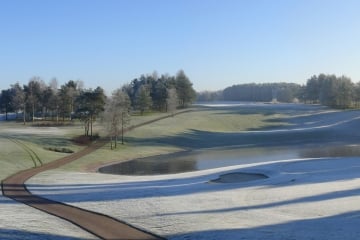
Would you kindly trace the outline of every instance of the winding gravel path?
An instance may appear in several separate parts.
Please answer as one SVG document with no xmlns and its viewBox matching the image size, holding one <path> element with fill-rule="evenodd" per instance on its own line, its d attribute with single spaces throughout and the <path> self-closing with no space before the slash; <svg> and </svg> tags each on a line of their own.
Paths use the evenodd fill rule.
<svg viewBox="0 0 360 240">
<path fill-rule="evenodd" d="M 24 170 L 2 181 L 2 187 L 3 195 L 12 199 L 53 215 L 69 221 L 78 226 L 102 239 L 163 239 L 148 232 L 133 227 L 125 223 L 111 217 L 79 208 L 31 194 L 27 189 L 24 183 L 33 176 L 41 172 L 59 167 L 75 160 L 85 155 L 90 153 L 103 146 L 106 142 L 100 141 L 76 153 L 45 165 L 41 167 Z"/>
<path fill-rule="evenodd" d="M 41 166 L 21 171 L 3 180 L 1 184 L 3 195 L 14 200 L 35 208 L 68 221 L 93 234 L 102 239 L 115 239 L 119 240 L 124 239 L 134 239 L 138 240 L 147 239 L 165 239 L 155 235 L 144 230 L 133 227 L 126 223 L 119 220 L 103 214 L 94 212 L 68 205 L 67 204 L 51 200 L 32 194 L 26 187 L 25 182 L 32 177 L 42 172 L 60 167 L 61 166 L 76 160 L 86 155 L 91 153 L 104 146 L 108 142 L 104 140 L 101 140 L 93 144 L 76 153 Z M 134 126 L 129 127 L 126 131 L 157 121 L 158 121 L 171 116 L 165 116 Z M 178 114 L 187 112 L 192 110 L 180 112 Z"/>
</svg>

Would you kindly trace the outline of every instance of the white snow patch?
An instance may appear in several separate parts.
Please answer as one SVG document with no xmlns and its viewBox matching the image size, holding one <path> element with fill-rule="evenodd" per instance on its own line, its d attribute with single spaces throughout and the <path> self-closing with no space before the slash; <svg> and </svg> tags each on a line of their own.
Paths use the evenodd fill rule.
<svg viewBox="0 0 360 240">
<path fill-rule="evenodd" d="M 58 170 L 48 171 L 33 178 L 26 184 L 33 193 L 80 207 L 107 214 L 170 239 L 266 239 L 270 240 L 289 239 L 360 239 L 360 232 L 358 228 L 360 221 L 360 158 L 328 158 L 326 159 L 302 159 L 242 165 L 173 175 L 149 176 L 123 176 L 92 173 L 63 172 Z M 221 184 L 210 184 L 209 180 L 216 179 L 219 175 L 232 172 L 262 173 L 270 178 L 241 183 Z"/>
</svg>

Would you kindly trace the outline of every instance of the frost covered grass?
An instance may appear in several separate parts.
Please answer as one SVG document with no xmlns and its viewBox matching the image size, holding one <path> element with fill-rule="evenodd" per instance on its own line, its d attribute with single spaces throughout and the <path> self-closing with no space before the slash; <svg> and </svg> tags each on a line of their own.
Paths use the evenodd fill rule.
<svg viewBox="0 0 360 240">
<path fill-rule="evenodd" d="M 178 115 L 152 123 L 133 130 L 125 134 L 125 145 L 119 144 L 117 149 L 111 151 L 109 145 L 104 146 L 103 148 L 90 155 L 84 157 L 74 162 L 63 167 L 63 169 L 70 170 L 94 170 L 97 166 L 113 162 L 130 160 L 132 159 L 176 152 L 189 149 L 189 146 L 182 146 L 184 139 L 178 137 L 191 132 L 195 130 L 204 132 L 227 133 L 236 132 L 246 130 L 267 128 L 287 124 L 281 122 L 281 118 L 285 116 L 286 112 L 278 114 L 276 110 L 270 111 L 266 108 L 262 108 L 255 110 L 250 108 L 242 111 L 227 107 L 220 109 L 201 107 L 193 109 L 194 111 Z M 133 125 L 153 119 L 163 115 L 149 115 L 144 117 L 138 116 L 132 119 L 131 125 Z M 191 149 L 196 149 L 200 147 L 192 143 Z"/>
<path fill-rule="evenodd" d="M 32 167 L 33 167 L 33 164 L 31 160 L 26 152 L 22 151 L 21 147 L 8 140 L 4 138 L 0 138 L 0 149 L 1 155 L 0 160 L 1 164 L 0 173 L 0 179 L 3 179 L 9 175 L 18 171 Z"/>
<path fill-rule="evenodd" d="M 30 168 L 40 164 L 36 158 L 40 159 L 42 163 L 46 163 L 67 155 L 67 154 L 47 150 L 43 147 L 65 147 L 76 151 L 83 147 L 74 145 L 71 141 L 72 137 L 82 134 L 83 130 L 81 124 L 74 124 L 73 126 L 51 127 L 37 127 L 30 124 L 24 126 L 20 123 L 0 121 L 0 150 L 1 154 L 0 159 L 0 180 L 21 170 Z M 68 239 L 94 239 L 93 236 L 67 222 L 51 216 L 29 207 L 15 202 L 5 197 L 0 193 L 0 239 L 49 239 L 53 240 Z M 149 115 L 142 118 L 134 118 L 134 124 L 138 123 L 144 120 L 150 120 L 159 117 L 156 115 Z M 101 131 L 100 127 L 96 126 L 95 131 Z"/>
<path fill-rule="evenodd" d="M 0 180 L 23 169 L 27 169 L 39 164 L 38 159 L 45 163 L 49 162 L 67 155 L 44 149 L 53 147 L 65 146 L 74 150 L 79 150 L 81 147 L 74 145 L 70 140 L 75 136 L 82 134 L 83 130 L 80 124 L 76 124 L 73 126 L 51 127 L 34 127 L 30 124 L 24 126 L 20 123 L 2 121 L 0 124 L 0 162 L 1 166 L 0 171 Z M 39 239 L 46 239 L 53 240 L 68 239 L 72 240 L 81 239 L 96 239 L 95 237 L 65 221 L 13 201 L 3 196 L 0 191 L 0 239 L 24 239 L 28 240 Z M 160 116 L 150 114 L 144 117 L 138 117 L 134 119 L 134 124 L 153 119 Z M 100 127 L 96 126 L 95 131 L 101 131 Z"/>
<path fill-rule="evenodd" d="M 0 180 L 18 171 L 29 168 L 34 167 L 34 163 L 31 158 L 28 152 L 25 148 L 29 148 L 45 163 L 49 162 L 67 155 L 66 153 L 59 153 L 48 149 L 66 149 L 70 151 L 79 151 L 84 146 L 78 146 L 71 141 L 72 138 L 83 134 L 83 127 L 80 123 L 75 121 L 72 125 L 67 125 L 59 127 L 40 127 L 34 126 L 30 123 L 23 125 L 23 123 L 11 121 L 12 122 L 0 121 L 0 151 L 2 154 L 0 158 Z M 144 116 L 134 116 L 130 125 L 134 125 L 166 115 L 166 113 L 149 113 Z M 150 155 L 175 151 L 172 147 L 155 149 L 151 147 L 145 147 L 140 153 L 140 155 Z M 97 152 L 110 162 L 113 158 L 113 154 L 107 147 Z M 104 137 L 106 134 L 102 129 L 99 121 L 94 124 L 94 132 L 99 134 Z M 127 156 L 132 157 L 129 153 L 131 153 L 133 149 L 126 146 L 120 146 L 118 150 L 126 154 Z M 81 161 L 74 164 L 75 168 L 78 165 L 84 166 Z M 99 156 L 89 156 L 92 158 L 99 160 Z"/>
<path fill-rule="evenodd" d="M 0 124 L 0 150 L 1 154 L 0 159 L 1 166 L 0 171 L 0 179 L 3 179 L 12 174 L 21 170 L 37 166 L 42 163 L 46 163 L 67 155 L 61 153 L 50 151 L 43 148 L 65 146 L 76 151 L 80 149 L 80 147 L 72 144 L 71 137 L 73 134 L 80 133 L 80 127 L 33 127 L 30 125 L 22 125 L 21 123 L 11 122 L 6 122 L 2 121 Z"/>
<path fill-rule="evenodd" d="M 27 183 L 31 191 L 48 198 L 107 214 L 170 239 L 267 239 L 271 240 L 304 239 L 328 239 L 335 240 L 360 238 L 358 227 L 360 223 L 360 208 L 358 204 L 360 200 L 360 164 L 359 157 L 342 157 L 336 158 L 279 159 L 271 162 L 261 162 L 172 175 L 150 176 L 120 176 L 95 173 L 73 172 L 61 170 L 50 171 L 37 176 Z M 77 167 L 86 166 L 86 160 L 95 164 L 105 158 L 110 161 L 128 159 L 145 154 L 211 147 L 220 147 L 247 143 L 268 146 L 288 146 L 312 144 L 322 145 L 337 144 L 341 146 L 360 144 L 360 134 L 353 131 L 360 126 L 359 111 L 330 111 L 321 107 L 307 106 L 270 106 L 262 112 L 262 107 L 230 109 L 206 109 L 200 112 L 189 113 L 152 124 L 147 127 L 134 130 L 130 135 L 129 143 L 117 151 L 109 151 L 104 148 L 96 153 L 85 158 Z M 237 183 L 215 183 L 211 181 L 223 176 L 240 172 L 262 174 L 269 178 Z M 235 121 L 237 114 L 240 119 L 245 115 L 251 118 L 253 113 L 255 118 L 262 119 L 258 125 L 228 124 L 228 133 L 225 128 L 226 124 L 218 123 L 217 117 L 221 115 L 222 122 Z"/>
<path fill-rule="evenodd" d="M 286 160 L 234 166 L 172 175 L 132 177 L 79 172 L 74 171 L 87 169 L 110 162 L 128 160 L 134 158 L 200 148 L 219 147 L 249 143 L 254 144 L 274 144 L 285 147 L 291 144 L 321 143 L 326 144 L 359 144 L 360 136 L 353 130 L 359 127 L 358 111 L 331 111 L 319 107 L 298 105 L 298 106 L 285 105 L 269 106 L 258 105 L 246 107 L 204 108 L 200 111 L 183 114 L 145 126 L 128 133 L 126 144 L 113 151 L 107 146 L 59 170 L 48 171 L 31 179 L 27 184 L 30 190 L 36 194 L 52 199 L 110 215 L 147 230 L 172 239 L 292 239 L 358 239 L 360 235 L 358 228 L 360 222 L 359 195 L 359 157 Z M 270 178 L 246 182 L 223 184 L 210 182 L 224 175 L 234 173 L 241 172 L 263 174 Z"/>
<path fill-rule="evenodd" d="M 62 169 L 80 171 L 96 170 L 97 166 L 115 162 L 119 162 L 139 158 L 188 150 L 193 150 L 244 144 L 256 144 L 264 142 L 267 144 L 273 144 L 277 141 L 283 141 L 279 144 L 287 144 L 292 141 L 295 144 L 300 141 L 303 143 L 310 142 L 317 138 L 321 141 L 327 141 L 328 136 L 326 132 L 319 132 L 315 133 L 311 131 L 283 132 L 279 137 L 275 137 L 269 134 L 247 135 L 247 138 L 242 137 L 242 132 L 250 132 L 289 129 L 296 128 L 307 128 L 316 127 L 339 120 L 349 119 L 353 118 L 356 113 L 348 112 L 346 114 L 335 111 L 319 106 L 284 104 L 269 105 L 267 104 L 249 104 L 251 105 L 211 107 L 199 107 L 194 109 L 195 111 L 164 119 L 160 121 L 135 129 L 130 132 L 125 134 L 125 145 L 119 144 L 117 149 L 110 151 L 110 145 L 103 146 L 103 148 L 90 155 L 84 157 L 74 162 L 63 167 Z M 137 116 L 133 119 L 131 124 L 134 125 L 141 121 L 142 117 Z M 142 121 L 154 119 L 156 115 L 149 115 Z M 294 141 L 295 132 L 299 140 Z M 335 113 L 332 117 L 329 113 Z"/>
<path fill-rule="evenodd" d="M 57 240 L 61 240 L 65 239 L 69 240 L 92 239 L 97 239 L 92 235 L 73 225 L 72 224 L 58 218 L 29 207 L 25 205 L 15 202 L 10 199 L 3 197 L 0 193 L 0 210 L 1 214 L 0 219 L 0 239 L 8 239 L 35 240 L 40 239 Z"/>
<path fill-rule="evenodd" d="M 173 175 L 151 176 L 120 176 L 95 173 L 82 173 L 58 171 L 47 172 L 37 176 L 27 183 L 31 191 L 48 198 L 107 214 L 170 239 L 263 239 L 274 240 L 301 239 L 320 239 L 341 240 L 359 239 L 360 209 L 358 202 L 360 201 L 360 163 L 359 158 L 324 158 L 322 159 L 296 159 L 235 166 Z M 209 183 L 223 174 L 235 173 L 239 172 L 263 174 L 269 178 L 237 183 Z"/>
<path fill-rule="evenodd" d="M 43 163 L 49 162 L 64 156 L 64 154 L 46 150 L 42 146 L 56 146 L 65 144 L 70 145 L 69 136 L 71 133 L 68 128 L 54 128 L 44 127 L 40 128 L 28 126 L 24 126 L 20 123 L 8 122 L 1 121 L 0 124 L 0 150 L 1 154 L 0 159 L 0 180 L 19 171 L 33 167 L 40 164 L 39 159 Z M 79 228 L 65 221 L 24 205 L 2 196 L 2 192 L 0 190 L 0 239 L 22 239 L 27 240 L 44 239 L 55 240 L 66 239 L 70 240 L 85 239 L 96 239 L 95 237 Z"/>
</svg>

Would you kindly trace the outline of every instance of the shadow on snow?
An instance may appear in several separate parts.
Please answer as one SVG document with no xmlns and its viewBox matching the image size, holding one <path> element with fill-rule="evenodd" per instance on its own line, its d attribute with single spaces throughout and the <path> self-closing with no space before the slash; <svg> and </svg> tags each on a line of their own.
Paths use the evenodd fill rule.
<svg viewBox="0 0 360 240">
<path fill-rule="evenodd" d="M 0 239 L 5 240 L 36 240 L 40 239 L 55 240 L 80 240 L 85 238 L 83 238 L 71 237 L 62 235 L 58 235 L 47 233 L 40 233 L 21 230 L 10 229 L 0 228 Z"/>
<path fill-rule="evenodd" d="M 274 239 L 278 240 L 299 239 L 317 239 L 338 240 L 338 239 L 347 240 L 360 239 L 360 233 L 356 226 L 359 226 L 360 222 L 360 211 L 353 211 L 332 216 L 329 216 L 310 219 L 304 219 L 282 223 L 257 227 L 250 227 L 242 229 L 223 229 L 193 232 L 186 234 L 187 233 L 177 236 L 171 236 L 171 239 L 197 239 L 201 240 L 230 239 L 248 239 L 257 240 L 268 239 L 272 240 Z M 339 226 L 339 220 L 341 223 Z"/>
<path fill-rule="evenodd" d="M 136 199 L 158 197 L 179 196 L 197 193 L 220 192 L 235 189 L 251 187 L 270 188 L 278 188 L 299 185 L 306 185 L 318 183 L 342 181 L 360 178 L 360 160 L 356 158 L 335 158 L 331 159 L 314 159 L 303 161 L 282 162 L 270 163 L 257 166 L 241 168 L 198 176 L 185 178 L 161 180 L 137 181 L 119 183 L 99 184 L 79 184 L 53 185 L 27 184 L 28 189 L 37 195 L 53 200 L 69 203 L 106 201 Z M 251 208 L 264 208 L 306 202 L 315 202 L 330 199 L 339 199 L 360 194 L 360 188 L 317 195 L 315 192 L 313 196 L 290 200 L 285 200 L 264 205 L 254 206 Z M 269 178 L 247 182 L 226 184 L 213 184 L 208 181 L 218 178 L 222 174 L 230 173 L 232 172 L 257 173 L 262 173 L 269 176 Z M 3 197 L 0 200 L 0 204 L 15 202 Z M 225 209 L 222 211 L 235 211 L 240 209 Z M 330 167 L 333 163 L 335 167 Z M 16 189 L 17 185 L 12 187 Z M 33 200 L 29 197 L 29 201 Z"/>
</svg>

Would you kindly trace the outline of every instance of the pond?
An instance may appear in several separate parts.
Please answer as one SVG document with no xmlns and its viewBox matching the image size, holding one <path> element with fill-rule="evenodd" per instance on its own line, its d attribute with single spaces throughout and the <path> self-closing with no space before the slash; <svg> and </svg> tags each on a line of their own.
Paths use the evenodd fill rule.
<svg viewBox="0 0 360 240">
<path fill-rule="evenodd" d="M 351 145 L 343 146 L 339 145 L 313 146 L 305 145 L 300 147 L 258 147 L 236 148 L 212 149 L 183 152 L 144 158 L 114 164 L 101 167 L 98 171 L 102 173 L 128 175 L 148 175 L 171 174 L 202 170 L 229 166 L 253 163 L 302 158 L 340 157 L 360 156 L 360 148 L 356 145 Z"/>
</svg>

